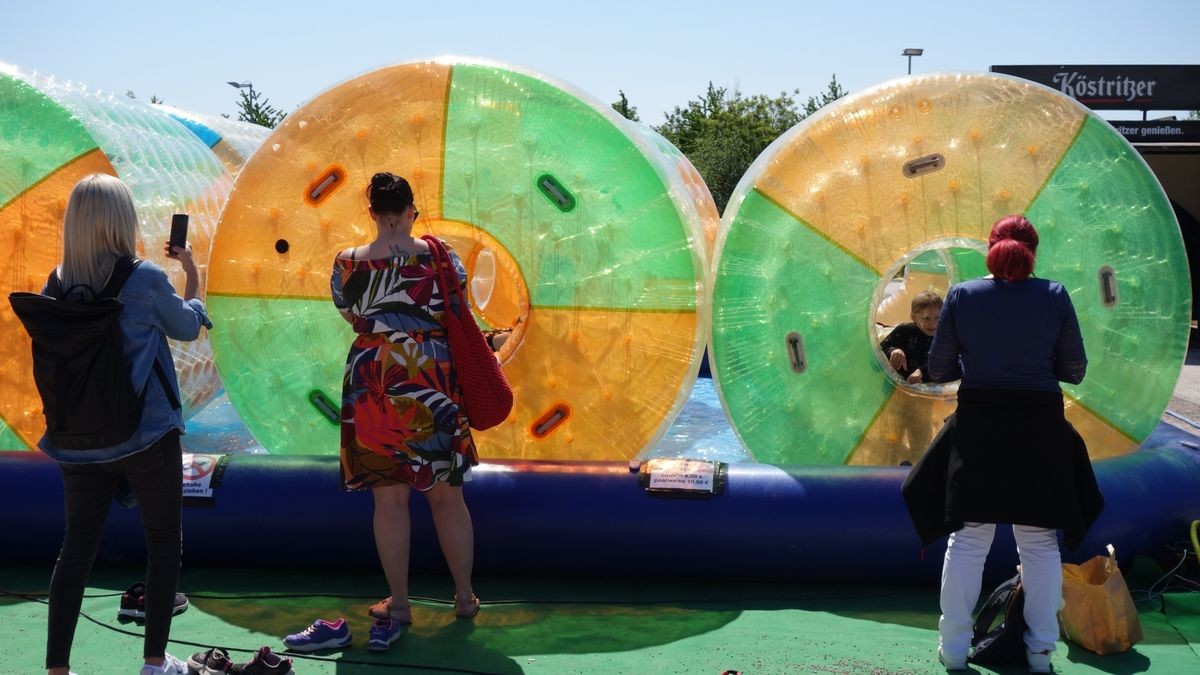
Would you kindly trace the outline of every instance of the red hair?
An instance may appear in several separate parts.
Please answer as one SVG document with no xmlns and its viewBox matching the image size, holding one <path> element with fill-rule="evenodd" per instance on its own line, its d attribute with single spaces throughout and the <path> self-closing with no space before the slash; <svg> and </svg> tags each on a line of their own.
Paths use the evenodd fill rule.
<svg viewBox="0 0 1200 675">
<path fill-rule="evenodd" d="M 1035 228 L 1026 218 L 1020 215 L 1010 215 L 1001 218 L 994 224 L 989 239 L 989 246 L 986 260 L 987 268 L 995 278 L 1007 281 L 1018 281 L 1029 277 L 1033 271 L 1039 238 Z"/>
</svg>

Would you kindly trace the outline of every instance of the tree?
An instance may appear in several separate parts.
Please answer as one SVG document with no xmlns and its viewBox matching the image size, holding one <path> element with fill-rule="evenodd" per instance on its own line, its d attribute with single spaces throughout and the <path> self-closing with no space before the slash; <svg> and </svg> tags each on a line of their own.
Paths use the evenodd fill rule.
<svg viewBox="0 0 1200 675">
<path fill-rule="evenodd" d="M 640 120 L 636 107 L 630 105 L 628 99 L 622 90 L 619 90 L 619 100 L 611 104 L 614 110 L 627 119 L 636 122 Z"/>
<path fill-rule="evenodd" d="M 1188 120 L 1200 120 L 1200 110 L 1194 110 L 1189 112 Z"/>
<path fill-rule="evenodd" d="M 270 128 L 274 128 L 286 115 L 283 111 L 277 109 L 269 104 L 269 101 L 252 87 L 246 87 L 239 90 L 240 98 L 238 105 L 238 120 L 251 123 Z"/>
<path fill-rule="evenodd" d="M 803 110 L 799 109 L 795 99 L 800 91 L 784 92 L 773 98 L 763 95 L 745 96 L 736 89 L 731 92 L 710 82 L 706 92 L 683 108 L 677 107 L 666 115 L 666 121 L 655 130 L 676 145 L 691 161 L 705 180 L 720 211 L 724 210 L 738 182 L 752 163 L 771 142 L 800 121 L 826 104 L 846 94 L 834 76 L 825 92 L 807 100 Z"/>
<path fill-rule="evenodd" d="M 819 97 L 809 97 L 805 105 L 805 111 L 803 117 L 807 117 L 826 105 L 835 101 L 849 93 L 840 85 L 836 78 L 836 74 L 833 74 L 826 90 Z"/>
</svg>

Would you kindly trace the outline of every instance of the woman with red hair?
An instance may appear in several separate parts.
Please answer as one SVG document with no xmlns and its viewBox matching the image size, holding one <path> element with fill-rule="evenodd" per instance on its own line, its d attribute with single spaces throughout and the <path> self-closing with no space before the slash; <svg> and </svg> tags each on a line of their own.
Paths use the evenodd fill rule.
<svg viewBox="0 0 1200 675">
<path fill-rule="evenodd" d="M 998 522 L 1012 525 L 1021 564 L 1027 629 L 1023 637 L 1030 671 L 1050 672 L 1050 656 L 1059 635 L 1057 617 L 1063 587 L 1057 529 L 1065 529 L 1067 545 L 1076 546 L 1103 505 L 1081 440 L 1064 416 L 1060 382 L 1080 383 L 1085 375 L 1087 361 L 1077 317 L 1068 292 L 1060 283 L 1033 277 L 1039 234 L 1025 217 L 1013 214 L 997 220 L 988 239 L 987 267 L 992 274 L 951 288 L 939 317 L 928 360 L 928 376 L 939 383 L 961 378 L 957 409 L 937 442 L 949 443 L 944 517 L 949 536 L 942 574 L 938 656 L 948 670 L 965 670 L 972 637 L 972 611 L 979 598 L 983 568 Z"/>
</svg>

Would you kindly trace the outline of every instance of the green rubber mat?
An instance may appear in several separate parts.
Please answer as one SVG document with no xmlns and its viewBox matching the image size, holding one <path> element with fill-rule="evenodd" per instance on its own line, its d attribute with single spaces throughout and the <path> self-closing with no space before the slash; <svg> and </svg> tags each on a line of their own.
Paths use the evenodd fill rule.
<svg viewBox="0 0 1200 675">
<path fill-rule="evenodd" d="M 1164 596 L 1163 604 L 1164 612 L 1169 623 L 1192 648 L 1196 655 L 1200 658 L 1200 593 L 1175 593 Z"/>
<path fill-rule="evenodd" d="M 209 645 L 231 648 L 235 662 L 243 663 L 263 644 L 282 650 L 280 636 L 303 629 L 312 619 L 347 617 L 354 637 L 351 648 L 295 659 L 295 673 L 382 674 L 404 666 L 407 672 L 450 673 L 718 673 L 940 673 L 936 660 L 937 593 L 934 589 L 876 586 L 830 586 L 725 582 L 691 583 L 511 579 L 479 579 L 475 585 L 485 604 L 474 621 L 454 619 L 448 578 L 425 576 L 412 579 L 414 626 L 384 654 L 372 654 L 365 649 L 369 621 L 365 607 L 386 593 L 381 576 L 264 570 L 185 570 L 179 587 L 190 597 L 190 609 L 175 617 L 168 651 L 182 658 Z M 1146 638 L 1129 653 L 1101 657 L 1061 642 L 1053 660 L 1056 673 L 1200 673 L 1200 593 L 1166 595 L 1163 603 L 1144 602 L 1141 616 Z M 134 672 L 141 652 L 140 625 L 116 621 L 120 592 L 140 577 L 139 567 L 96 569 L 82 610 L 96 622 L 80 619 L 71 666 L 79 674 Z M 0 672 L 35 673 L 42 668 L 47 606 L 33 599 L 0 595 L 0 624 L 6 628 L 0 643 Z M 4 591 L 33 594 L 45 592 L 50 568 L 6 567 L 0 571 Z M 978 673 L 1025 671 L 979 669 Z"/>
</svg>

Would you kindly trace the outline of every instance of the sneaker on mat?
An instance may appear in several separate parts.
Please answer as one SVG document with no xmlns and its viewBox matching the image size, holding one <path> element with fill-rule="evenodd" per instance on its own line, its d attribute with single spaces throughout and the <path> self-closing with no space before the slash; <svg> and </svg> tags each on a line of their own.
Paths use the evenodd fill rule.
<svg viewBox="0 0 1200 675">
<path fill-rule="evenodd" d="M 205 651 L 195 653 L 189 657 L 187 664 L 190 675 L 222 675 L 229 672 L 234 666 L 226 651 L 219 648 L 212 648 Z"/>
<path fill-rule="evenodd" d="M 938 660 L 939 660 L 947 672 L 961 672 L 967 670 L 967 663 L 965 658 L 961 659 L 954 659 L 947 657 L 940 646 L 937 651 Z"/>
<path fill-rule="evenodd" d="M 141 669 L 140 675 L 188 675 L 189 671 L 187 664 L 168 653 L 164 655 L 164 661 L 162 666 L 155 666 L 148 664 L 144 664 Z"/>
<path fill-rule="evenodd" d="M 352 640 L 348 625 L 343 617 L 333 622 L 318 619 L 303 631 L 289 635 L 284 638 L 284 644 L 289 649 L 300 652 L 310 652 L 324 649 L 337 648 L 348 646 Z"/>
<path fill-rule="evenodd" d="M 367 647 L 368 651 L 387 651 L 393 642 L 400 638 L 402 633 L 402 624 L 393 618 L 377 619 L 370 629 Z"/>
<path fill-rule="evenodd" d="M 137 582 L 124 592 L 121 597 L 118 617 L 141 619 L 145 619 L 145 585 L 141 582 Z M 189 605 L 187 597 L 182 593 L 176 593 L 172 612 L 174 616 L 186 611 Z"/>
<path fill-rule="evenodd" d="M 268 646 L 262 646 L 251 661 L 239 667 L 234 667 L 234 672 L 244 675 L 295 675 L 292 666 L 292 659 L 273 653 Z"/>
</svg>

